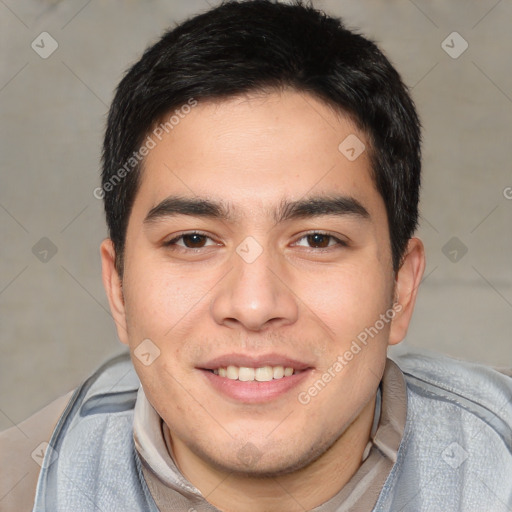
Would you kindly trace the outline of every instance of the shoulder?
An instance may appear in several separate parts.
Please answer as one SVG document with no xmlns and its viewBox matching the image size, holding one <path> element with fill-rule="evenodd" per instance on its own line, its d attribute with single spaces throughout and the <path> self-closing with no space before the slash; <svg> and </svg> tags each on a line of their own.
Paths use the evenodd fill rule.
<svg viewBox="0 0 512 512">
<path fill-rule="evenodd" d="M 425 351 L 416 350 L 392 357 L 404 374 L 407 390 L 407 420 L 396 466 L 388 484 L 395 490 L 386 498 L 398 501 L 411 492 L 411 485 L 419 489 L 411 500 L 414 510 L 446 510 L 498 510 L 501 503 L 508 503 L 512 494 L 512 481 L 506 476 L 512 474 L 512 378 L 488 366 L 462 361 Z"/>
<path fill-rule="evenodd" d="M 0 496 L 2 496 L 2 511 L 7 512 L 12 511 L 18 512 L 31 511 L 33 506 L 35 491 L 45 451 L 54 429 L 59 419 L 75 391 L 71 391 L 52 402 L 19 424 L 0 433 Z"/>
<path fill-rule="evenodd" d="M 483 409 L 488 411 L 485 417 L 496 416 L 512 429 L 512 378 L 507 374 L 510 370 L 498 370 L 482 364 L 464 361 L 443 355 L 425 351 L 414 350 L 403 353 L 393 358 L 404 374 L 408 388 L 413 393 L 420 394 L 426 398 L 432 400 L 450 401 L 455 405 L 468 411 L 481 414 Z"/>
<path fill-rule="evenodd" d="M 34 510 L 84 510 L 83 495 L 90 496 L 92 504 L 105 503 L 108 507 L 112 502 L 112 489 L 123 489 L 122 496 L 115 497 L 119 510 L 144 510 L 147 497 L 142 491 L 133 437 L 133 426 L 134 408 L 140 383 L 128 353 L 124 353 L 109 360 L 86 380 L 77 390 L 55 428 L 50 441 L 52 452 L 47 452 L 37 484 Z M 72 482 L 82 482 L 79 488 Z"/>
<path fill-rule="evenodd" d="M 127 352 L 108 360 L 77 388 L 57 399 L 16 426 L 0 433 L 0 495 L 2 512 L 19 512 L 32 511 L 36 490 L 40 476 L 48 463 L 48 459 L 54 456 L 52 452 L 46 453 L 49 442 L 53 447 L 55 432 L 62 428 L 63 422 L 69 418 L 71 412 L 84 416 L 97 415 L 102 416 L 104 412 L 109 412 L 132 407 L 133 389 L 137 390 L 138 380 Z"/>
</svg>

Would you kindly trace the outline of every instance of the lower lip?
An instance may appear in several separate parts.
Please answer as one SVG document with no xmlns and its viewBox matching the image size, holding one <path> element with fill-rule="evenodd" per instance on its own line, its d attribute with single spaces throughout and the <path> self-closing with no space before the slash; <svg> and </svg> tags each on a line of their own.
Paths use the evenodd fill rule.
<svg viewBox="0 0 512 512">
<path fill-rule="evenodd" d="M 271 401 L 289 392 L 300 385 L 309 375 L 311 370 L 307 369 L 290 376 L 265 382 L 251 381 L 246 382 L 242 381 L 229 379 L 225 377 L 221 377 L 208 370 L 200 370 L 215 390 L 228 397 L 242 403 L 262 403 Z"/>
</svg>

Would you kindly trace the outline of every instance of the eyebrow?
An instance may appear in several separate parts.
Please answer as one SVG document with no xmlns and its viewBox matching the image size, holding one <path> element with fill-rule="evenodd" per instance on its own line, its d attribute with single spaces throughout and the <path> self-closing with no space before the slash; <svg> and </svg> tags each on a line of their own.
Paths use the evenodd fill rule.
<svg viewBox="0 0 512 512">
<path fill-rule="evenodd" d="M 207 199 L 188 198 L 177 196 L 169 196 L 162 201 L 156 206 L 149 211 L 144 220 L 145 224 L 154 223 L 168 217 L 183 215 L 202 217 L 225 220 L 229 220 L 231 216 L 228 206 L 222 202 L 214 202 Z"/>
<path fill-rule="evenodd" d="M 320 196 L 291 201 L 283 200 L 273 215 L 276 223 L 299 218 L 310 218 L 327 215 L 346 216 L 353 216 L 363 220 L 368 220 L 370 215 L 367 209 L 356 199 L 350 196 L 342 196 L 338 195 L 329 197 Z M 144 220 L 144 224 L 152 224 L 166 218 L 183 215 L 231 221 L 235 220 L 231 209 L 225 202 L 216 202 L 202 198 L 190 198 L 178 196 L 169 196 L 163 200 L 149 211 Z"/>
<path fill-rule="evenodd" d="M 276 223 L 299 218 L 307 218 L 328 215 L 344 216 L 347 215 L 357 217 L 366 220 L 370 218 L 368 210 L 356 199 L 350 196 L 342 196 L 322 197 L 312 197 L 291 202 L 285 201 L 282 202 L 275 216 Z"/>
</svg>

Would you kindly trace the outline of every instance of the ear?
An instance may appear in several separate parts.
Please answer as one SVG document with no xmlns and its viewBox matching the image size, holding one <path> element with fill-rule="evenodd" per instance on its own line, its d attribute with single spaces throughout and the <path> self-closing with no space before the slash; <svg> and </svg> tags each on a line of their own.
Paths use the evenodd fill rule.
<svg viewBox="0 0 512 512">
<path fill-rule="evenodd" d="M 128 345 L 128 339 L 126 325 L 126 316 L 124 299 L 122 287 L 122 282 L 116 269 L 115 262 L 115 251 L 113 243 L 111 239 L 105 239 L 102 243 L 100 249 L 102 265 L 102 280 L 109 302 L 110 308 L 117 330 L 118 336 L 121 342 Z"/>
<path fill-rule="evenodd" d="M 395 307 L 396 314 L 392 321 L 389 336 L 389 344 L 394 345 L 399 343 L 403 340 L 407 333 L 408 328 L 414 309 L 418 289 L 421 282 L 425 267 L 425 253 L 422 241 L 418 238 L 411 238 L 408 243 L 406 253 L 401 266 L 396 276 L 395 289 Z"/>
</svg>

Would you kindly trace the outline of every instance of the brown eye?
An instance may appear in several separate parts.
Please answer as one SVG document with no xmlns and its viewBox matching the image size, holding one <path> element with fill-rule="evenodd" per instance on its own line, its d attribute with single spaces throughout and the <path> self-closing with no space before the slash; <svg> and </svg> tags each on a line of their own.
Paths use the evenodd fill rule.
<svg viewBox="0 0 512 512">
<path fill-rule="evenodd" d="M 204 235 L 196 234 L 189 234 L 185 235 L 182 235 L 183 244 L 188 248 L 201 248 L 205 246 L 207 238 L 209 238 Z"/>
<path fill-rule="evenodd" d="M 332 237 L 328 235 L 318 233 L 314 233 L 316 234 L 311 234 L 306 236 L 308 244 L 312 247 L 319 248 L 324 248 L 329 246 L 329 242 Z"/>
<path fill-rule="evenodd" d="M 200 233 L 193 233 L 185 233 L 174 238 L 165 243 L 164 245 L 171 248 L 176 247 L 183 249 L 199 249 L 208 247 L 216 244 L 210 237 L 204 234 Z"/>
<path fill-rule="evenodd" d="M 295 245 L 312 249 L 327 249 L 335 247 L 346 247 L 348 244 L 342 240 L 334 236 L 327 233 L 319 232 L 315 232 L 306 234 L 299 239 L 294 245 Z"/>
</svg>

